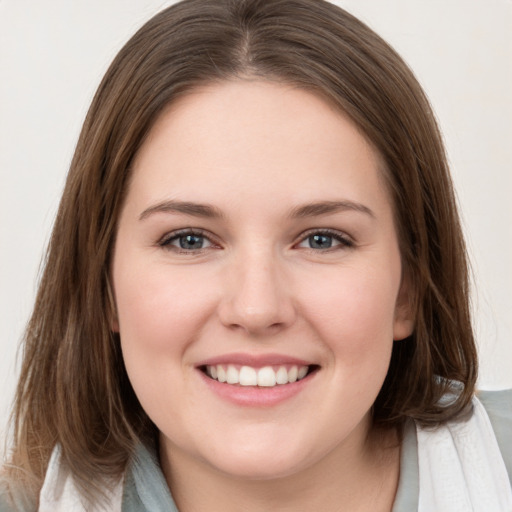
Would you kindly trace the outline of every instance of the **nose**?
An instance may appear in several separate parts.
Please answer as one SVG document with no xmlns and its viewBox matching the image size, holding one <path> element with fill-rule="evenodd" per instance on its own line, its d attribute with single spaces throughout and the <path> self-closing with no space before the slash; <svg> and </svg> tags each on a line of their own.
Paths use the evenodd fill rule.
<svg viewBox="0 0 512 512">
<path fill-rule="evenodd" d="M 266 335 L 278 332 L 292 324 L 296 317 L 296 311 L 289 280 L 286 273 L 273 254 L 260 254 L 246 255 L 231 266 L 225 280 L 226 286 L 218 311 L 221 322 L 230 329 L 238 329 L 252 335 Z"/>
</svg>

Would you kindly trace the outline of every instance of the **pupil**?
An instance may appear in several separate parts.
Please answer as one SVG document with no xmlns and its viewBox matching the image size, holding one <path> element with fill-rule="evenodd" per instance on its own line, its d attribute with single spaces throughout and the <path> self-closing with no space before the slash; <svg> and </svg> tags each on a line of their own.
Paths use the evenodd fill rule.
<svg viewBox="0 0 512 512">
<path fill-rule="evenodd" d="M 313 248 L 330 248 L 332 245 L 332 237 L 326 235 L 316 234 L 318 235 L 313 235 L 309 237 L 310 241 L 310 246 Z"/>
<path fill-rule="evenodd" d="M 187 235 L 180 237 L 179 241 L 180 243 L 180 247 L 183 249 L 193 249 L 202 248 L 203 242 L 203 238 L 199 236 L 193 235 Z"/>
</svg>

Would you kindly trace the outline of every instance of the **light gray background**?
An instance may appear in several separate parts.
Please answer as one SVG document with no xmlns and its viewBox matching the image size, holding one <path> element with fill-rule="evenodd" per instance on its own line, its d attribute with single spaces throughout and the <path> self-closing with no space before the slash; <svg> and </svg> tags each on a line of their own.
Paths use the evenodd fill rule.
<svg viewBox="0 0 512 512">
<path fill-rule="evenodd" d="M 171 2 L 157 0 L 0 0 L 0 434 L 2 438 L 17 375 L 16 349 L 34 299 L 39 268 L 78 133 L 94 91 L 113 56 L 143 22 Z M 474 312 L 481 357 L 480 387 L 491 389 L 512 387 L 512 0 L 338 0 L 338 4 L 360 17 L 392 44 L 408 61 L 429 95 L 444 133 L 460 203 L 475 275 Z"/>
</svg>

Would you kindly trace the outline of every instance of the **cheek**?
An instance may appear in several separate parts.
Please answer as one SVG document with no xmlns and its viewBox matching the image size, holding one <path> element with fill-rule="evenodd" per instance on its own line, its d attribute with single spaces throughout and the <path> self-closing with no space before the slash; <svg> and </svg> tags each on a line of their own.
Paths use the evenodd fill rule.
<svg viewBox="0 0 512 512">
<path fill-rule="evenodd" d="M 393 329 L 394 307 L 399 280 L 399 270 L 392 276 L 393 270 L 382 271 L 383 266 L 365 265 L 340 266 L 334 273 L 331 267 L 316 273 L 316 280 L 308 279 L 315 286 L 307 286 L 305 280 L 300 290 L 302 314 L 318 343 L 328 350 L 324 370 L 324 378 L 330 383 L 320 401 L 316 402 L 317 417 L 326 418 L 327 428 L 333 439 L 338 440 L 352 430 L 369 412 L 381 388 L 388 371 L 393 343 Z"/>
<path fill-rule="evenodd" d="M 129 272 L 124 272 L 120 264 L 120 268 L 115 278 L 116 301 L 121 338 L 124 345 L 132 344 L 151 351 L 183 350 L 184 346 L 194 337 L 194 333 L 206 315 L 211 314 L 215 298 L 199 276 L 190 276 L 190 270 L 171 272 L 166 267 L 152 270 L 147 266 L 131 268 Z"/>
<path fill-rule="evenodd" d="M 199 285 L 202 280 L 198 275 L 190 276 L 190 270 L 171 272 L 168 266 L 157 268 L 146 265 L 137 265 L 132 259 L 129 266 L 123 266 L 124 261 L 118 259 L 114 279 L 120 338 L 123 357 L 132 387 L 144 409 L 157 424 L 167 424 L 172 418 L 172 409 L 186 406 L 182 402 L 185 388 L 190 377 L 190 370 L 187 366 L 187 350 L 200 336 L 200 330 L 211 314 L 215 298 L 211 290 Z M 163 395 L 161 390 L 167 390 Z"/>
<path fill-rule="evenodd" d="M 190 377 L 190 372 L 187 366 L 187 350 L 200 336 L 200 330 L 211 314 L 215 300 L 212 289 L 199 286 L 202 276 L 192 275 L 189 269 L 171 272 L 170 266 L 156 266 L 138 264 L 134 258 L 125 262 L 120 258 L 116 263 L 114 281 L 121 347 L 124 361 L 132 386 L 143 407 L 151 417 L 159 417 L 157 411 L 161 410 L 162 389 L 168 389 L 168 399 L 173 403 L 180 400 L 180 391 Z"/>
<path fill-rule="evenodd" d="M 363 360 L 374 354 L 384 354 L 389 352 L 392 346 L 395 303 L 399 278 L 391 278 L 392 272 L 380 272 L 369 266 L 362 268 L 344 268 L 335 276 L 330 275 L 330 279 L 317 279 L 315 287 L 304 287 L 302 294 L 303 298 L 301 302 L 305 316 L 316 330 L 319 337 L 327 342 L 332 352 L 338 357 L 342 355 L 341 362 Z"/>
</svg>

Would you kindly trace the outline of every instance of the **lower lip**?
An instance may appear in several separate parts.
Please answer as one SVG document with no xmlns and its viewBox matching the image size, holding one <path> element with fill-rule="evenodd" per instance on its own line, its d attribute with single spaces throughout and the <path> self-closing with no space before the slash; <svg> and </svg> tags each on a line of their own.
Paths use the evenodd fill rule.
<svg viewBox="0 0 512 512">
<path fill-rule="evenodd" d="M 271 407 L 279 404 L 299 394 L 312 380 L 317 372 L 313 372 L 297 382 L 271 387 L 245 386 L 234 385 L 222 383 L 207 376 L 201 370 L 197 370 L 208 388 L 223 399 L 239 406 L 254 407 Z"/>
</svg>

